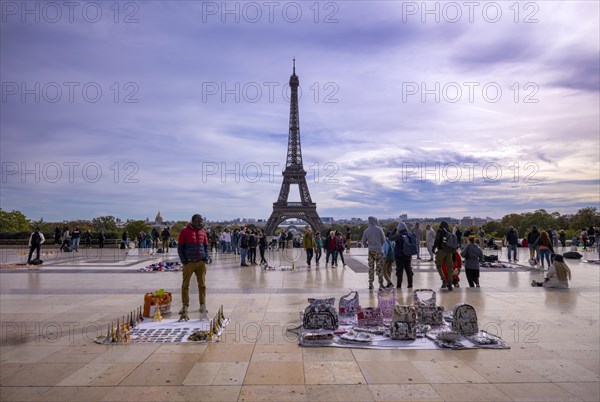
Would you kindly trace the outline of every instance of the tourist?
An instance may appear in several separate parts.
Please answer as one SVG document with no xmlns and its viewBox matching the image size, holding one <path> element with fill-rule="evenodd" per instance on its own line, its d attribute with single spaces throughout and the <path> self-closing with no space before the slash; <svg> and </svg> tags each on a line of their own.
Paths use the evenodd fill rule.
<svg viewBox="0 0 600 402">
<path fill-rule="evenodd" d="M 231 244 L 232 250 L 234 254 L 235 255 L 239 254 L 239 241 L 240 233 L 239 229 L 235 228 L 237 229 L 232 230 L 231 239 Z"/>
<path fill-rule="evenodd" d="M 150 232 L 146 232 L 148 233 L 145 233 L 144 237 L 146 252 L 149 253 L 151 252 L 152 248 L 152 244 L 153 244 L 152 240 L 152 236 Z"/>
<path fill-rule="evenodd" d="M 219 240 L 219 235 L 216 230 L 216 229 L 210 231 L 210 237 L 209 235 L 208 239 L 210 242 L 210 251 L 211 253 L 219 251 L 219 244 L 218 246 Z"/>
<path fill-rule="evenodd" d="M 60 247 L 60 251 L 72 252 L 71 251 L 71 238 L 68 227 L 66 225 L 63 229 L 62 234 L 62 238 L 61 236 L 62 242 Z"/>
<path fill-rule="evenodd" d="M 324 243 L 324 247 L 326 252 L 326 269 L 329 262 L 330 256 L 331 258 L 331 263 L 333 268 L 334 264 L 334 257 L 336 253 L 336 247 L 335 232 L 331 230 L 325 239 Z"/>
<path fill-rule="evenodd" d="M 248 258 L 251 265 L 256 265 L 256 255 L 257 247 L 258 243 L 257 234 L 255 231 L 251 231 L 248 237 Z"/>
<path fill-rule="evenodd" d="M 514 258 L 515 263 L 518 261 L 517 255 L 518 241 L 518 234 L 516 230 L 513 226 L 510 226 L 508 233 L 506 235 L 506 240 L 508 244 L 507 251 L 508 249 L 508 262 L 512 262 Z"/>
<path fill-rule="evenodd" d="M 383 277 L 387 282 L 385 286 L 387 289 L 393 286 L 391 277 L 392 271 L 392 266 L 395 261 L 395 247 L 394 243 L 390 239 L 391 234 L 389 231 L 386 236 L 386 239 L 382 247 L 382 251 L 384 258 Z"/>
<path fill-rule="evenodd" d="M 447 280 L 443 272 L 442 264 L 445 262 L 447 267 L 453 267 L 452 255 L 456 252 L 456 248 L 452 243 L 448 244 L 449 240 L 451 240 L 452 234 L 449 229 L 449 225 L 446 221 L 442 221 L 436 233 L 433 247 L 433 251 L 435 255 L 435 262 L 438 273 L 443 283 L 442 288 L 446 287 L 452 292 L 452 283 L 449 279 Z"/>
<path fill-rule="evenodd" d="M 247 229 L 241 229 L 240 234 L 238 244 L 239 242 L 238 247 L 240 251 L 241 262 L 240 266 L 244 267 L 249 266 L 246 262 L 246 258 L 248 254 L 248 233 Z"/>
<path fill-rule="evenodd" d="M 368 249 L 369 282 L 369 288 L 370 290 L 374 289 L 373 285 L 375 272 L 377 272 L 380 287 L 383 287 L 383 266 L 384 264 L 382 250 L 383 243 L 385 242 L 385 236 L 382 228 L 378 226 L 377 218 L 370 216 L 368 219 L 368 228 L 363 233 L 362 242 Z"/>
<path fill-rule="evenodd" d="M 592 226 L 591 225 L 587 232 L 588 235 L 589 245 L 591 247 L 593 246 L 596 240 L 596 231 L 594 227 Z"/>
<path fill-rule="evenodd" d="M 54 243 L 60 247 L 60 246 L 62 243 L 62 233 L 59 227 L 58 226 L 55 228 L 54 235 Z"/>
<path fill-rule="evenodd" d="M 544 260 L 545 258 L 548 264 L 549 269 L 551 264 L 550 261 L 550 255 L 554 253 L 552 242 L 547 232 L 543 230 L 540 235 L 537 239 L 534 245 L 538 251 L 539 255 L 539 260 L 541 260 L 541 268 L 544 269 Z"/>
<path fill-rule="evenodd" d="M 540 232 L 538 230 L 536 225 L 532 225 L 531 231 L 528 233 L 527 238 L 527 242 L 529 250 L 530 255 L 530 259 L 534 259 L 534 257 L 539 263 L 539 254 L 537 249 L 534 244 L 539 237 L 540 236 Z"/>
<path fill-rule="evenodd" d="M 126 230 L 124 230 L 122 236 L 121 235 L 122 240 L 121 247 L 123 249 L 129 249 L 129 236 Z"/>
<path fill-rule="evenodd" d="M 347 253 L 351 252 L 350 251 L 352 239 L 352 235 L 350 227 L 346 227 L 346 235 L 345 248 Z"/>
<path fill-rule="evenodd" d="M 552 228 L 550 228 L 548 233 L 551 239 L 553 246 L 555 249 L 558 248 L 558 234 L 556 230 Z"/>
<path fill-rule="evenodd" d="M 570 251 L 578 251 L 579 241 L 577 236 L 573 236 L 571 240 L 571 244 Z"/>
<path fill-rule="evenodd" d="M 302 241 L 303 247 L 306 253 L 307 263 L 308 268 L 311 269 L 311 263 L 314 252 L 316 245 L 315 239 L 312 232 L 312 228 L 308 227 Z"/>
<path fill-rule="evenodd" d="M 420 246 L 422 238 L 422 229 L 420 228 L 420 224 L 417 222 L 414 227 L 412 231 L 412 232 L 415 236 L 417 244 L 417 259 L 419 260 L 421 259 L 420 254 Z"/>
<path fill-rule="evenodd" d="M 429 262 L 433 261 L 434 254 L 433 251 L 433 246 L 436 234 L 435 230 L 430 226 L 432 225 L 427 225 L 426 228 L 426 246 L 430 256 Z"/>
<path fill-rule="evenodd" d="M 456 250 L 452 255 L 452 265 L 451 270 L 449 273 L 446 264 L 443 260 L 442 263 L 442 270 L 447 282 L 451 280 L 454 287 L 460 287 L 459 283 L 460 281 L 460 269 L 462 266 L 462 260 L 461 256 L 459 252 L 461 250 Z"/>
<path fill-rule="evenodd" d="M 264 231 L 261 230 L 258 241 L 258 246 L 261 259 L 260 264 L 262 265 L 266 265 L 268 264 L 266 259 L 265 258 L 265 251 L 267 247 L 267 239 L 265 235 Z M 235 245 L 233 249 L 236 249 Z"/>
<path fill-rule="evenodd" d="M 158 249 L 158 240 L 160 236 L 160 234 L 157 228 L 155 227 L 154 227 L 151 232 L 152 242 L 152 251 L 154 251 Z"/>
<path fill-rule="evenodd" d="M 484 230 L 481 226 L 478 228 L 479 244 L 482 249 L 485 248 L 485 232 Z"/>
<path fill-rule="evenodd" d="M 161 237 L 162 243 L 163 253 L 168 253 L 169 251 L 170 228 L 170 227 L 166 226 L 161 233 Z"/>
<path fill-rule="evenodd" d="M 81 232 L 78 226 L 76 226 L 73 231 L 72 234 L 72 246 L 74 251 L 78 252 L 79 247 L 80 243 L 81 236 Z"/>
<path fill-rule="evenodd" d="M 564 230 L 562 228 L 559 232 L 559 240 L 561 244 L 562 248 L 566 248 L 566 234 Z"/>
<path fill-rule="evenodd" d="M 583 251 L 587 251 L 588 241 L 588 233 L 586 228 L 582 228 L 580 235 L 581 241 L 583 248 L 582 252 Z"/>
<path fill-rule="evenodd" d="M 323 241 L 321 237 L 321 233 L 320 232 L 316 232 L 315 237 L 315 246 L 316 244 L 315 253 L 315 263 L 318 268 L 319 266 L 319 261 L 321 257 L 322 253 L 323 245 Z"/>
<path fill-rule="evenodd" d="M 336 237 L 335 238 L 336 250 L 334 257 L 335 261 L 335 265 L 333 266 L 337 267 L 337 257 L 339 256 L 342 263 L 342 267 L 346 266 L 343 254 L 344 254 L 345 246 L 345 241 L 343 237 L 342 238 L 342 233 L 338 231 L 335 232 Z"/>
<path fill-rule="evenodd" d="M 404 255 L 404 242 L 407 241 L 408 229 L 404 222 L 399 222 L 399 223 L 394 233 L 390 236 L 390 240 L 395 241 L 394 254 L 396 264 L 397 288 L 401 289 L 404 273 L 406 273 L 408 288 L 413 288 L 413 273 L 411 265 L 412 255 Z M 382 287 L 381 279 L 380 281 L 380 287 Z M 418 239 L 416 241 L 418 244 Z"/>
<path fill-rule="evenodd" d="M 480 262 L 482 262 L 484 257 L 483 252 L 480 247 L 475 244 L 475 236 L 469 236 L 467 246 L 462 250 L 461 255 L 464 259 L 465 272 L 470 287 L 480 287 L 479 276 L 480 278 Z M 509 262 L 510 260 L 510 249 L 509 247 Z M 511 225 L 511 228 L 514 233 L 514 229 Z M 515 261 L 516 259 L 516 250 L 515 252 Z"/>
<path fill-rule="evenodd" d="M 32 255 L 35 250 L 36 252 L 36 260 L 40 260 L 41 245 L 45 242 L 45 238 L 43 234 L 37 226 L 34 232 L 32 232 L 29 238 L 28 244 L 30 248 L 28 257 L 27 264 L 32 264 Z"/>
<path fill-rule="evenodd" d="M 178 314 L 186 314 L 189 306 L 189 287 L 192 275 L 195 274 L 198 286 L 199 295 L 200 313 L 206 316 L 207 312 L 206 303 L 206 264 L 208 252 L 208 239 L 203 228 L 203 221 L 202 216 L 198 214 L 193 214 L 191 221 L 180 233 L 178 239 L 177 251 L 183 267 L 182 294 L 182 308 Z"/>
<path fill-rule="evenodd" d="M 85 234 L 86 249 L 87 248 L 91 248 L 92 238 L 92 234 L 90 230 L 88 229 Z"/>
<path fill-rule="evenodd" d="M 571 270 L 564 261 L 563 255 L 558 254 L 553 256 L 553 262 L 545 278 L 544 282 L 536 282 L 534 279 L 531 284 L 531 285 L 535 287 L 554 288 L 560 288 L 564 289 L 569 287 L 569 280 L 571 280 Z"/>
<path fill-rule="evenodd" d="M 98 236 L 99 244 L 99 248 L 102 249 L 104 248 L 104 244 L 105 238 L 104 230 L 102 229 L 101 229 Z"/>
<path fill-rule="evenodd" d="M 453 229 L 453 233 L 456 235 L 459 248 L 462 243 L 463 239 L 463 234 L 458 225 L 455 225 Z"/>
</svg>

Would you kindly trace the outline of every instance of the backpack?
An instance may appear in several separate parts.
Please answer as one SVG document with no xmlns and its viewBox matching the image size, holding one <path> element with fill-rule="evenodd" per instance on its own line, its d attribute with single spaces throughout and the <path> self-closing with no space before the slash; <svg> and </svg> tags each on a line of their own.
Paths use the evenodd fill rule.
<svg viewBox="0 0 600 402">
<path fill-rule="evenodd" d="M 458 243 L 457 236 L 453 233 L 445 229 L 444 228 L 445 235 L 444 233 L 443 244 L 454 251 L 458 248 Z"/>
<path fill-rule="evenodd" d="M 303 325 L 304 329 L 317 330 L 317 329 L 334 330 L 338 328 L 338 319 L 339 321 L 338 313 L 334 306 L 335 300 L 334 298 L 320 299 L 308 298 L 309 305 L 305 309 L 303 315 Z"/>
<path fill-rule="evenodd" d="M 248 236 L 243 234 L 240 243 L 240 247 L 243 248 L 247 248 L 248 246 Z"/>
<path fill-rule="evenodd" d="M 256 239 L 257 238 L 253 235 L 252 234 L 249 238 L 248 242 L 248 246 L 252 248 L 255 248 L 257 244 Z"/>
<path fill-rule="evenodd" d="M 385 255 L 385 260 L 389 262 L 394 262 L 395 260 L 394 252 L 394 248 L 391 241 L 390 240 L 386 240 L 386 244 L 388 245 L 387 251 Z"/>
<path fill-rule="evenodd" d="M 41 237 L 39 233 L 38 232 L 34 232 L 32 235 L 31 243 L 33 246 L 37 246 L 41 244 Z"/>
<path fill-rule="evenodd" d="M 472 335 L 479 332 L 478 325 L 477 317 L 475 309 L 471 305 L 465 304 L 459 304 L 454 307 L 453 321 L 452 324 L 452 329 L 462 335 Z"/>
<path fill-rule="evenodd" d="M 418 254 L 418 250 L 417 241 L 415 235 L 412 233 L 407 233 L 406 235 L 402 235 L 403 244 L 402 253 L 405 256 L 409 256 L 416 255 Z"/>
</svg>

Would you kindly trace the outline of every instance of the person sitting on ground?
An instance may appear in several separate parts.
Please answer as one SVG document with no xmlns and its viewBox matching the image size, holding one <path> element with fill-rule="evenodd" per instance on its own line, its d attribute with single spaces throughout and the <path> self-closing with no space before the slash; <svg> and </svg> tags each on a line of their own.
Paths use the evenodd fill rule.
<svg viewBox="0 0 600 402">
<path fill-rule="evenodd" d="M 531 284 L 534 287 L 557 288 L 568 288 L 569 286 L 568 281 L 571 280 L 571 270 L 564 261 L 563 255 L 557 254 L 553 258 L 553 262 L 547 274 L 544 282 L 538 282 L 533 280 Z"/>
</svg>

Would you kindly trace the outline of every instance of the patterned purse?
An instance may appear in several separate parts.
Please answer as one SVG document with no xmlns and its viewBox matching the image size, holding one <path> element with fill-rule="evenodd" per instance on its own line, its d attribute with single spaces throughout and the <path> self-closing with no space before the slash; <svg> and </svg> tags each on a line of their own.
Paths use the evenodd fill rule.
<svg viewBox="0 0 600 402">
<path fill-rule="evenodd" d="M 418 289 L 413 292 L 413 303 L 416 309 L 417 315 L 417 319 L 420 324 L 436 326 L 443 324 L 443 316 L 444 306 L 436 306 L 436 292 L 431 289 Z"/>
<path fill-rule="evenodd" d="M 413 293 L 413 303 L 416 308 L 429 306 L 433 307 L 436 306 L 436 292 L 431 289 L 416 289 Z"/>
<path fill-rule="evenodd" d="M 384 319 L 391 320 L 393 315 L 394 307 L 397 303 L 396 292 L 396 288 L 384 288 L 380 287 L 378 290 L 378 296 L 377 294 L 378 302 L 378 306 L 382 313 Z"/>
<path fill-rule="evenodd" d="M 303 325 L 304 329 L 314 330 L 318 329 L 333 330 L 338 329 L 338 313 L 334 306 L 335 298 L 318 299 L 308 298 L 309 305 L 305 309 L 303 315 Z"/>
<path fill-rule="evenodd" d="M 360 307 L 359 304 L 359 296 L 358 292 L 354 291 L 350 291 L 350 293 L 339 298 L 339 312 L 340 316 L 352 316 L 356 315 Z M 351 296 L 354 294 L 353 298 Z"/>
<path fill-rule="evenodd" d="M 473 306 L 466 304 L 459 304 L 454 307 L 454 315 L 452 325 L 453 330 L 454 330 L 462 335 L 471 335 L 475 334 L 479 331 L 478 326 L 478 322 L 476 312 Z"/>
<path fill-rule="evenodd" d="M 383 326 L 383 316 L 379 308 L 368 307 L 366 308 L 360 308 L 357 313 L 358 325 L 361 327 L 368 327 Z"/>
<path fill-rule="evenodd" d="M 414 306 L 407 306 L 395 305 L 394 307 L 393 316 L 390 328 L 390 338 L 396 340 L 412 340 L 416 339 L 416 310 Z"/>
</svg>

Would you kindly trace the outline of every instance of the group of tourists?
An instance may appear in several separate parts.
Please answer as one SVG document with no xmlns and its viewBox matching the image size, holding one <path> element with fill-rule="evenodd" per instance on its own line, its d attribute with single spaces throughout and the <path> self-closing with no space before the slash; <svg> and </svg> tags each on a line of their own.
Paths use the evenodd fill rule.
<svg viewBox="0 0 600 402">
<path fill-rule="evenodd" d="M 414 255 L 419 259 L 421 232 L 417 224 L 410 232 L 405 222 L 400 222 L 394 230 L 386 235 L 375 217 L 368 217 L 369 225 L 363 234 L 362 242 L 368 249 L 369 289 L 374 289 L 375 273 L 378 277 L 379 287 L 385 288 L 393 286 L 391 275 L 392 265 L 396 265 L 397 288 L 401 288 L 405 274 L 407 279 L 407 288 L 412 288 L 414 275 L 411 264 Z M 446 221 L 442 221 L 436 231 L 427 224 L 425 232 L 426 244 L 430 257 L 429 261 L 434 261 L 444 289 L 452 290 L 459 286 L 458 269 L 464 264 L 466 276 L 470 287 L 480 287 L 480 263 L 484 261 L 484 255 L 481 244 L 485 244 L 485 234 L 478 231 L 477 235 L 469 233 L 464 246 L 459 228 L 451 229 Z M 564 262 L 563 256 L 555 252 L 549 231 L 539 232 L 534 225 L 529 235 L 531 257 L 541 262 L 541 268 L 546 263 L 549 271 L 544 282 L 532 282 L 533 286 L 566 288 L 571 277 L 570 270 Z M 517 261 L 518 233 L 512 225 L 506 235 L 509 261 Z M 594 228 L 590 228 L 586 233 L 595 233 Z M 592 243 L 587 234 L 588 247 Z"/>
</svg>

